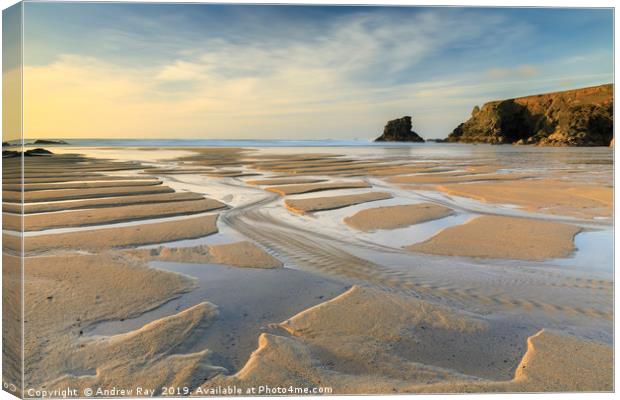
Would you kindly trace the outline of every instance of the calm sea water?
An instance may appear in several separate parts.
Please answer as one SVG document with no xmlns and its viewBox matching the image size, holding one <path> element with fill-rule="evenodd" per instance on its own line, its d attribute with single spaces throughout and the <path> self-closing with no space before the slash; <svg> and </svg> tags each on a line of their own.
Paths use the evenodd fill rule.
<svg viewBox="0 0 620 400">
<path fill-rule="evenodd" d="M 479 165 L 496 165 L 508 172 L 514 170 L 522 172 L 545 170 L 549 171 L 569 169 L 575 172 L 584 172 L 578 175 L 581 181 L 589 175 L 595 175 L 611 182 L 613 178 L 614 151 L 610 147 L 546 147 L 503 145 L 441 143 L 431 142 L 423 143 L 385 142 L 377 143 L 366 140 L 182 140 L 96 139 L 67 139 L 68 145 L 58 146 L 43 146 L 52 149 L 56 147 L 73 148 L 78 152 L 85 148 L 118 148 L 127 151 L 133 149 L 156 148 L 162 150 L 176 148 L 201 147 L 241 147 L 271 154 L 328 153 L 365 159 L 382 158 L 409 159 L 413 162 L 428 161 L 444 162 L 448 167 L 452 164 L 464 162 Z"/>
<path fill-rule="evenodd" d="M 377 143 L 366 140 L 143 140 L 125 139 L 121 140 L 109 139 L 72 139 L 67 141 L 71 147 L 120 147 L 124 148 L 139 147 L 167 148 L 190 147 L 234 147 L 255 148 L 272 153 L 285 153 L 293 149 L 297 151 L 337 153 L 368 158 L 392 156 L 397 157 L 409 156 L 416 160 L 433 160 L 466 159 L 483 163 L 500 163 L 517 168 L 540 167 L 556 165 L 586 164 L 591 167 L 596 166 L 611 170 L 613 163 L 613 149 L 606 147 L 575 147 L 571 148 L 501 145 L 441 143 L 431 142 L 423 143 L 385 142 Z"/>
</svg>

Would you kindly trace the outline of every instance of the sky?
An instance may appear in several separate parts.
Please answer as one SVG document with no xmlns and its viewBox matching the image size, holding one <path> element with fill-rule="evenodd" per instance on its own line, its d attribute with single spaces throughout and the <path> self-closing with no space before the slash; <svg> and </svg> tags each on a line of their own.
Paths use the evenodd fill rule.
<svg viewBox="0 0 620 400">
<path fill-rule="evenodd" d="M 468 117 L 473 107 L 494 100 L 613 82 L 613 12 L 609 9 L 369 7 L 106 3 L 31 3 L 24 3 L 23 71 L 24 87 L 24 134 L 30 138 L 300 139 L 371 139 L 380 135 L 387 120 L 412 114 L 414 130 L 426 138 L 443 138 Z M 14 74 L 20 63 L 9 60 L 3 64 L 3 74 Z"/>
</svg>

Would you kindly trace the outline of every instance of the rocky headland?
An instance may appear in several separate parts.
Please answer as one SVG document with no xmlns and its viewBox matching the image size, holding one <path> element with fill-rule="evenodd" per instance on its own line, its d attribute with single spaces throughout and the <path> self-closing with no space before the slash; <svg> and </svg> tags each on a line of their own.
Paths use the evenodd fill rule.
<svg viewBox="0 0 620 400">
<path fill-rule="evenodd" d="M 64 145 L 68 144 L 66 141 L 62 140 L 39 139 L 38 139 L 32 144 L 37 145 Z"/>
<path fill-rule="evenodd" d="M 489 102 L 480 107 L 474 107 L 470 119 L 456 127 L 445 141 L 452 142 L 503 144 L 530 144 L 556 146 L 609 146 L 613 138 L 613 83 L 598 86 Z"/>
<path fill-rule="evenodd" d="M 374 141 L 376 142 L 425 142 L 422 137 L 412 130 L 412 116 L 405 116 L 401 118 L 389 121 L 385 126 L 383 134 Z"/>
</svg>

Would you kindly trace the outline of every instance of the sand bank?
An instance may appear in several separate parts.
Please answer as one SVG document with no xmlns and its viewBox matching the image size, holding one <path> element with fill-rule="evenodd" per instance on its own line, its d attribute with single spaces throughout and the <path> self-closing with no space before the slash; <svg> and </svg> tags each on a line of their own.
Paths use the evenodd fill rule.
<svg viewBox="0 0 620 400">
<path fill-rule="evenodd" d="M 565 335 L 560 332 L 541 330 L 527 339 L 527 350 L 521 362 L 517 367 L 512 380 L 500 382 L 456 382 L 445 384 L 421 385 L 412 388 L 410 392 L 425 393 L 450 393 L 501 392 L 608 392 L 613 390 L 613 349 L 602 344 Z"/>
<path fill-rule="evenodd" d="M 103 250 L 109 248 L 134 246 L 196 238 L 209 235 L 218 232 L 216 224 L 218 214 L 161 222 L 148 223 L 136 225 L 86 230 L 65 233 L 47 234 L 25 237 L 25 252 L 32 253 L 48 251 L 79 250 Z M 3 238 L 6 248 L 13 250 L 19 248 L 20 237 L 4 234 Z"/>
<path fill-rule="evenodd" d="M 23 216 L 24 231 L 36 231 L 55 228 L 85 226 L 159 218 L 202 213 L 226 207 L 222 202 L 205 198 L 198 200 L 136 205 L 131 205 L 70 211 L 41 214 L 32 214 Z M 6 228 L 12 230 L 19 230 L 22 220 L 21 216 L 14 214 L 4 214 L 3 217 L 6 221 Z"/>
<path fill-rule="evenodd" d="M 583 218 L 592 218 L 596 216 L 611 216 L 613 204 L 613 187 L 595 186 L 573 183 L 566 181 L 544 179 L 546 180 L 534 180 L 507 182 L 485 183 L 473 183 L 465 185 L 443 185 L 436 187 L 447 194 L 471 198 L 489 203 L 512 204 L 517 205 L 529 211 L 572 216 Z"/>
<path fill-rule="evenodd" d="M 107 351 L 95 353 L 89 343 L 80 342 L 84 332 L 91 325 L 103 320 L 129 318 L 151 309 L 192 288 L 194 284 L 190 278 L 150 268 L 113 254 L 83 255 L 73 253 L 61 256 L 25 258 L 25 296 L 28 300 L 25 304 L 25 313 L 27 324 L 25 332 L 26 380 L 26 386 L 35 387 L 64 374 L 94 376 L 94 368 L 102 368 L 105 359 L 119 367 L 133 361 L 126 356 L 135 357 L 136 368 L 142 361 L 155 362 L 157 351 L 175 338 L 187 334 L 182 328 L 154 340 L 134 341 L 134 348 L 127 346 L 112 353 L 113 347 L 106 347 Z M 94 357 L 99 361 L 92 362 L 88 357 Z M 126 377 L 130 377 L 129 370 L 125 370 Z"/>
<path fill-rule="evenodd" d="M 382 229 L 394 229 L 424 222 L 444 217 L 453 214 L 452 210 L 446 207 L 430 203 L 418 203 L 420 204 L 400 205 L 372 208 L 361 210 L 352 216 L 344 218 L 344 222 L 351 227 L 366 232 Z"/>
<path fill-rule="evenodd" d="M 360 287 L 354 287 L 332 300 L 313 307 L 280 324 L 292 337 L 273 334 L 261 334 L 258 347 L 244 367 L 237 374 L 227 377 L 217 377 L 206 383 L 205 387 L 226 384 L 235 384 L 243 387 L 255 385 L 276 385 L 281 382 L 303 387 L 330 386 L 338 393 L 394 393 L 394 387 L 404 386 L 406 382 L 431 382 L 462 378 L 460 374 L 441 368 L 426 366 L 416 362 L 402 351 L 410 345 L 419 350 L 422 344 L 415 342 L 415 328 L 449 330 L 455 338 L 465 332 L 476 332 L 485 328 L 484 323 L 399 296 Z"/>
<path fill-rule="evenodd" d="M 191 353 L 178 353 L 179 349 L 195 336 L 208 327 L 218 315 L 217 308 L 208 302 L 203 302 L 172 316 L 151 323 L 136 331 L 98 340 L 85 341 L 80 348 L 71 355 L 71 362 L 76 369 L 87 371 L 93 365 L 97 366 L 96 374 L 87 373 L 81 374 L 68 374 L 46 384 L 53 388 L 76 387 L 81 394 L 84 388 L 99 388 L 103 389 L 122 388 L 133 389 L 134 393 L 125 396 L 161 395 L 164 387 L 194 387 L 204 380 L 227 371 L 223 368 L 211 365 L 210 359 L 211 353 L 207 350 Z M 151 393 L 136 393 L 137 386 L 155 391 Z M 173 394 L 178 395 L 173 389 Z"/>
<path fill-rule="evenodd" d="M 383 166 L 379 165 L 375 167 L 369 168 L 367 171 L 368 175 L 380 177 L 383 176 L 389 176 L 402 175 L 422 173 L 430 173 L 451 171 L 451 168 L 443 167 L 438 165 L 432 164 L 431 165 L 409 166 Z"/>
<path fill-rule="evenodd" d="M 152 178 L 151 176 L 144 175 L 143 177 L 127 176 L 114 176 L 90 173 L 83 173 L 81 174 L 77 173 L 68 175 L 64 174 L 54 174 L 54 176 L 46 177 L 40 177 L 36 178 L 30 177 L 25 179 L 25 184 L 46 183 L 60 183 L 82 181 L 88 182 L 95 181 L 109 181 L 118 180 L 123 181 L 142 180 Z M 3 183 L 8 184 L 18 184 L 22 182 L 21 178 L 3 178 Z"/>
<path fill-rule="evenodd" d="M 392 183 L 430 184 L 439 184 L 460 183 L 489 181 L 510 181 L 531 178 L 533 175 L 523 174 L 513 174 L 509 173 L 501 174 L 474 174 L 455 172 L 456 173 L 427 174 L 413 175 L 399 176 L 388 178 L 388 181 Z"/>
<path fill-rule="evenodd" d="M 392 198 L 392 194 L 381 192 L 367 192 L 369 193 L 356 194 L 339 196 L 321 197 L 302 199 L 290 199 L 285 201 L 286 208 L 295 213 L 301 214 L 310 212 L 323 211 L 341 208 L 356 204 Z"/>
<path fill-rule="evenodd" d="M 333 387 L 334 394 L 395 393 L 422 392 L 611 390 L 613 382 L 611 364 L 613 352 L 608 346 L 542 331 L 527 339 L 527 351 L 496 338 L 495 328 L 482 320 L 425 302 L 375 290 L 356 286 L 337 298 L 311 308 L 280 324 L 291 336 L 264 333 L 259 338 L 258 347 L 242 370 L 231 376 L 218 376 L 203 384 L 203 390 L 220 385 L 237 385 L 242 388 L 261 385 L 279 386 L 283 382 L 302 387 Z M 463 374 L 462 368 L 478 375 Z M 489 346 L 490 342 L 498 343 L 502 346 Z M 575 353 L 583 363 L 576 362 Z"/>
<path fill-rule="evenodd" d="M 144 249 L 128 250 L 127 253 L 146 260 L 157 261 L 168 261 L 186 263 L 194 263 L 205 264 L 210 263 L 227 265 L 246 268 L 279 268 L 283 266 L 281 262 L 259 247 L 250 242 L 245 241 L 235 243 L 219 245 L 207 245 L 192 247 L 183 247 L 173 248 L 162 246 L 152 249 Z"/>
<path fill-rule="evenodd" d="M 286 177 L 284 178 L 268 178 L 257 180 L 249 180 L 244 183 L 252 185 L 277 185 L 300 184 L 305 184 L 323 182 L 327 179 L 304 178 L 290 177 Z"/>
<path fill-rule="evenodd" d="M 22 206 L 18 203 L 3 203 L 2 208 L 2 212 L 21 213 L 22 207 L 25 214 L 72 210 L 90 208 L 107 207 L 138 204 L 151 204 L 179 202 L 204 199 L 204 195 L 188 192 L 178 192 L 174 193 L 167 193 L 147 195 L 136 195 L 77 200 L 51 202 L 29 203 Z"/>
<path fill-rule="evenodd" d="M 118 187 L 95 188 L 89 189 L 67 189 L 51 190 L 31 191 L 23 193 L 25 203 L 33 202 L 54 201 L 91 198 L 110 197 L 129 195 L 151 194 L 162 193 L 171 193 L 175 191 L 167 186 L 158 185 L 156 186 L 140 186 Z M 14 202 L 19 202 L 22 196 L 22 192 L 3 191 L 3 196 L 5 201 Z"/>
<path fill-rule="evenodd" d="M 27 181 L 24 185 L 16 184 L 3 184 L 2 189 L 5 191 L 30 191 L 47 190 L 70 189 L 85 189 L 111 187 L 144 186 L 152 186 L 159 185 L 163 182 L 157 179 L 129 180 L 125 181 L 121 180 L 105 181 L 103 177 L 100 181 L 80 182 L 45 183 L 30 183 Z"/>
<path fill-rule="evenodd" d="M 521 218 L 494 216 L 482 216 L 473 219 L 464 224 L 444 229 L 436 235 L 424 242 L 405 247 L 412 251 L 439 255 L 515 259 L 540 261 L 553 258 L 567 257 L 575 250 L 573 238 L 582 229 L 577 226 L 555 222 Z"/>
<path fill-rule="evenodd" d="M 321 191 L 341 189 L 360 188 L 368 188 L 372 186 L 364 181 L 356 181 L 352 182 L 334 182 L 310 184 L 303 184 L 285 185 L 273 187 L 267 187 L 265 190 L 277 193 L 282 196 L 296 194 L 300 194 Z"/>
</svg>

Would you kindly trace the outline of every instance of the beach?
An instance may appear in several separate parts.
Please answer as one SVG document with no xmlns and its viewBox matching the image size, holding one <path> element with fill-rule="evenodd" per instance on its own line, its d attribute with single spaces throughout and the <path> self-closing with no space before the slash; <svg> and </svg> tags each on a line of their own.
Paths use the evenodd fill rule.
<svg viewBox="0 0 620 400">
<path fill-rule="evenodd" d="M 293 386 L 303 388 L 329 388 L 330 394 L 613 391 L 613 149 L 454 144 L 376 145 L 269 145 L 230 142 L 216 145 L 150 144 L 44 146 L 54 154 L 24 158 L 24 192 L 20 192 L 20 158 L 3 159 L 3 286 L 9 302 L 3 313 L 6 338 L 16 308 L 19 255 L 24 255 L 24 389 L 153 387 L 155 395 L 165 394 L 166 387 L 186 388 L 187 394 L 213 393 L 220 387 Z M 5 372 L 16 366 L 21 341 L 9 341 L 3 356 Z"/>
</svg>

